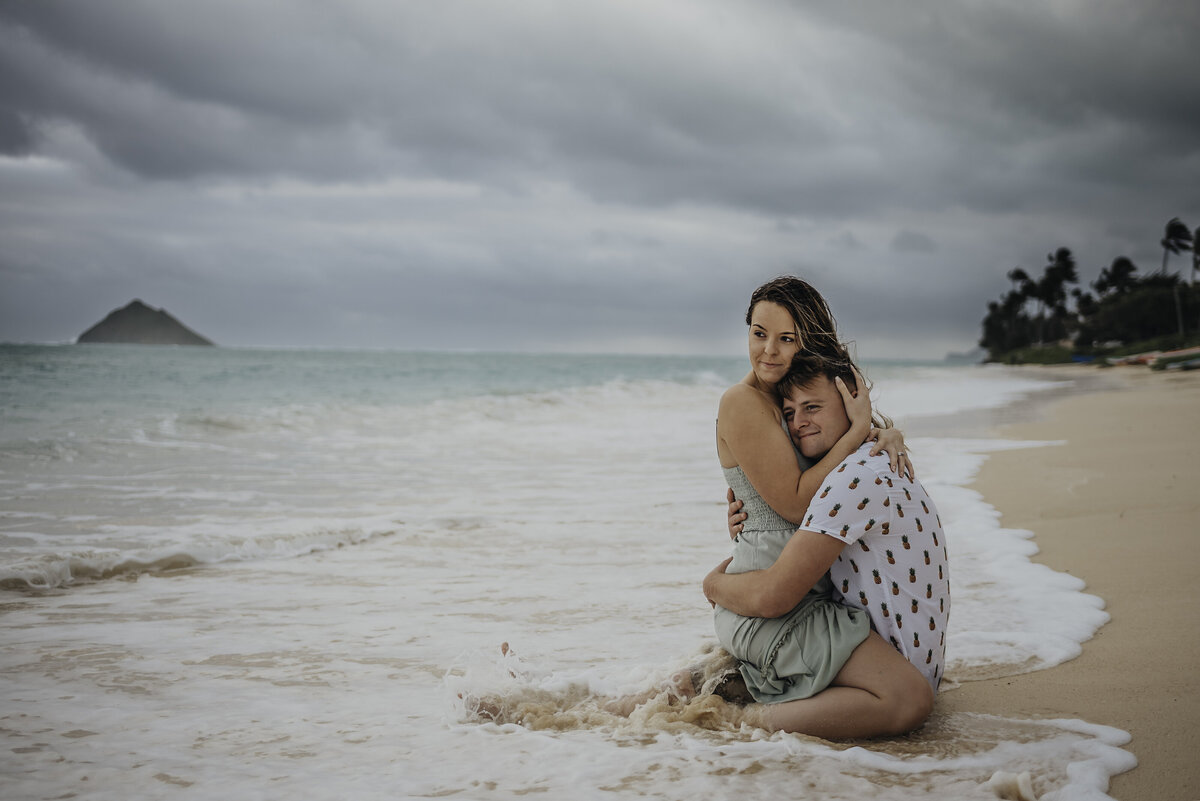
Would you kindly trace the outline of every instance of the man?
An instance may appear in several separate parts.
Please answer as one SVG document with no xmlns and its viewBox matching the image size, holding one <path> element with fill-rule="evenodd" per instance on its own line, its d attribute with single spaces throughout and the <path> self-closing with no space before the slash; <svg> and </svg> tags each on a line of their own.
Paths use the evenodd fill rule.
<svg viewBox="0 0 1200 801">
<path fill-rule="evenodd" d="M 827 571 L 834 583 L 836 600 L 866 610 L 874 629 L 914 665 L 936 691 L 944 668 L 945 634 L 950 608 L 949 577 L 944 533 L 934 504 L 918 481 L 891 473 L 886 455 L 870 456 L 869 442 L 832 472 L 810 505 L 802 523 L 772 567 L 761 571 L 726 575 L 724 562 L 704 579 L 704 592 L 709 601 L 747 617 L 777 617 L 792 609 Z M 800 355 L 777 388 L 793 443 L 809 460 L 818 461 L 851 426 L 833 379 L 840 376 L 848 386 L 855 387 L 851 364 Z"/>
</svg>

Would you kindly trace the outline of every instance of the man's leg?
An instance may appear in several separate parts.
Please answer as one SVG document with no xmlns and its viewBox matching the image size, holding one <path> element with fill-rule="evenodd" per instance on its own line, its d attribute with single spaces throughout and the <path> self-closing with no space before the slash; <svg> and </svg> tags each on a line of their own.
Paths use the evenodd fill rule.
<svg viewBox="0 0 1200 801">
<path fill-rule="evenodd" d="M 766 729 L 801 733 L 833 740 L 867 738 L 902 734 L 920 727 L 933 709 L 934 693 L 924 676 L 894 648 L 873 631 L 855 650 L 829 688 L 809 698 L 776 704 L 755 704 L 746 708 L 743 722 Z"/>
</svg>

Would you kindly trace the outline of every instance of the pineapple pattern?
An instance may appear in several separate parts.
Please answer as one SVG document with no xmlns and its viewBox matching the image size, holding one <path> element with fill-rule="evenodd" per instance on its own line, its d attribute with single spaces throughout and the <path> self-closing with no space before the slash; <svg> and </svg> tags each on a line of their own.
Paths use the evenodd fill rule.
<svg viewBox="0 0 1200 801">
<path fill-rule="evenodd" d="M 870 614 L 874 627 L 924 674 L 935 690 L 943 670 L 945 655 L 945 632 L 951 606 L 950 589 L 943 527 L 934 504 L 920 482 L 890 475 L 886 455 L 868 457 L 869 444 L 842 465 L 842 478 L 812 502 L 803 528 L 837 538 L 848 546 L 857 543 L 853 559 L 838 559 L 830 570 L 836 597 L 847 604 L 860 607 Z"/>
</svg>

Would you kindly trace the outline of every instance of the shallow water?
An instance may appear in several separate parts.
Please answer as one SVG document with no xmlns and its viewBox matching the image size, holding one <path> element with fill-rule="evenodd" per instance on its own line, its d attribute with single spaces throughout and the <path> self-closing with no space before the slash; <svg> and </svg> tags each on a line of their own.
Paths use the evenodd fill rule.
<svg viewBox="0 0 1200 801">
<path fill-rule="evenodd" d="M 1102 798 L 1108 776 L 1132 765 L 1124 732 L 1076 721 L 1023 721 L 940 713 L 916 736 L 854 747 L 742 728 L 716 698 L 681 706 L 662 695 L 626 720 L 603 712 L 606 698 L 656 685 L 712 647 L 711 619 L 698 580 L 728 553 L 721 477 L 711 440 L 717 398 L 742 370 L 737 360 L 242 352 L 131 348 L 0 348 L 3 436 L 0 451 L 0 699 L 0 791 L 6 798 L 105 797 L 422 797 L 507 798 L 535 792 L 574 798 L 805 795 L 824 798 L 995 798 L 983 784 L 996 770 L 1031 773 L 1036 792 L 1060 798 Z M 912 440 L 923 482 L 937 501 L 948 531 L 955 597 L 948 648 L 948 683 L 1035 669 L 1070 659 L 1108 616 L 1075 578 L 1029 563 L 1030 534 L 999 529 L 996 512 L 966 486 L 988 453 L 1014 444 L 989 439 L 923 435 Z M 960 411 L 1006 405 L 1057 387 L 1004 370 L 907 366 L 872 369 L 884 410 L 925 434 Z M 460 697 L 498 699 L 519 723 L 480 723 Z"/>
</svg>

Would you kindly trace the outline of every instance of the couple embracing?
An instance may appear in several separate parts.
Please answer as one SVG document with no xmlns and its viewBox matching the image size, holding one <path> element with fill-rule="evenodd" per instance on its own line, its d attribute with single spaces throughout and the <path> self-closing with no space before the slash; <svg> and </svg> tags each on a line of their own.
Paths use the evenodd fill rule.
<svg viewBox="0 0 1200 801">
<path fill-rule="evenodd" d="M 705 577 L 702 589 L 713 607 L 717 640 L 738 662 L 735 674 L 707 679 L 700 669 L 681 671 L 664 687 L 607 702 L 604 710 L 621 716 L 665 690 L 685 702 L 710 692 L 735 703 L 735 716 L 748 725 L 834 739 L 857 739 L 901 734 L 921 727 L 931 712 L 943 669 L 950 600 L 945 536 L 934 504 L 914 475 L 900 433 L 883 417 L 873 420 L 868 387 L 839 338 L 828 304 L 816 290 L 798 278 L 782 276 L 755 290 L 746 315 L 751 373 L 723 394 L 717 419 L 717 452 L 730 491 L 729 524 L 734 553 Z M 501 707 L 471 698 L 478 716 L 500 721 Z"/>
<path fill-rule="evenodd" d="M 944 665 L 945 633 L 950 607 L 946 541 L 935 505 L 915 478 L 900 435 L 884 417 L 873 422 L 867 386 L 839 338 L 827 303 L 815 289 L 796 277 L 782 277 L 755 290 L 747 314 L 751 372 L 722 396 L 717 423 L 717 451 L 730 491 L 730 531 L 734 536 L 733 555 L 705 577 L 703 589 L 713 608 L 717 639 L 738 661 L 738 678 L 754 702 L 743 707 L 742 720 L 750 725 L 835 739 L 865 738 L 901 734 L 920 727 L 930 714 Z M 681 673 L 673 682 L 684 699 L 700 691 L 691 676 Z"/>
</svg>

